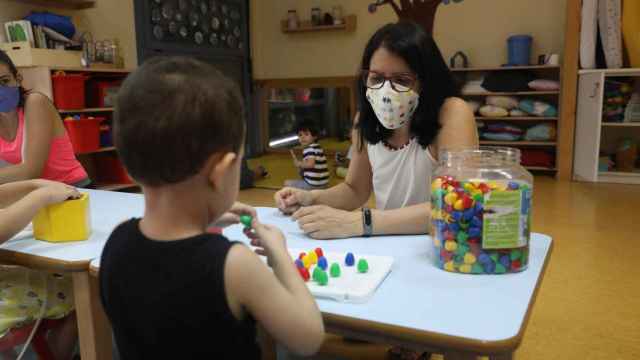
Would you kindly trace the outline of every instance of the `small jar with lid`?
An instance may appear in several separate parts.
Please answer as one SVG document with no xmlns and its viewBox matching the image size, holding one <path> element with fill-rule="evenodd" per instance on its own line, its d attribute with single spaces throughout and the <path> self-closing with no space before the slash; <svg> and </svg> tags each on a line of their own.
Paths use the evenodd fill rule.
<svg viewBox="0 0 640 360">
<path fill-rule="evenodd" d="M 311 9 L 311 22 L 313 26 L 318 26 L 322 25 L 323 20 L 322 19 L 322 13 L 320 9 L 321 8 L 315 7 Z"/>
<path fill-rule="evenodd" d="M 299 20 L 296 9 L 291 9 L 293 10 L 288 10 L 287 21 L 287 25 L 288 29 L 297 29 L 299 26 Z"/>
<path fill-rule="evenodd" d="M 503 274 L 523 271 L 527 268 L 529 257 L 529 246 L 531 222 L 531 199 L 533 188 L 533 176 L 520 165 L 520 151 L 514 148 L 500 147 L 483 147 L 476 149 L 442 151 L 439 155 L 439 163 L 434 173 L 431 185 L 431 213 L 432 225 L 430 233 L 433 241 L 437 266 L 447 271 L 476 274 Z"/>
</svg>

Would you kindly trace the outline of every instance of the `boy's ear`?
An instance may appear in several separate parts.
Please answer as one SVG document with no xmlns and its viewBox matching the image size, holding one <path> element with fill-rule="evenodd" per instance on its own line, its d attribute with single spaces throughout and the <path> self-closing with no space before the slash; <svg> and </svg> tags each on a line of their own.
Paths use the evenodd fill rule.
<svg viewBox="0 0 640 360">
<path fill-rule="evenodd" d="M 239 155 L 234 152 L 228 152 L 221 154 L 213 154 L 209 161 L 214 162 L 210 168 L 211 169 L 208 175 L 209 182 L 213 185 L 214 189 L 222 189 L 225 179 L 225 174 L 232 170 L 234 164 Z"/>
</svg>

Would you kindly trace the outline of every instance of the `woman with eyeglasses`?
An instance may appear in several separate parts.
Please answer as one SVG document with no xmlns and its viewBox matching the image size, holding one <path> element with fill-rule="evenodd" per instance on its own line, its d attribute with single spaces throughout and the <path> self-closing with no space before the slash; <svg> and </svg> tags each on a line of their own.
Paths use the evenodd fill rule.
<svg viewBox="0 0 640 360">
<path fill-rule="evenodd" d="M 359 113 L 356 117 L 353 131 L 354 151 L 345 181 L 329 189 L 308 191 L 285 188 L 276 193 L 275 200 L 279 209 L 296 220 L 303 231 L 313 238 L 326 239 L 389 234 L 420 234 L 428 232 L 430 217 L 430 179 L 436 164 L 438 152 L 444 149 L 478 147 L 478 137 L 473 113 L 464 101 L 458 97 L 458 90 L 435 42 L 419 25 L 411 22 L 400 22 L 383 26 L 371 38 L 365 48 L 358 84 L 359 92 Z M 366 205 L 372 191 L 375 195 L 376 209 L 355 210 Z"/>
</svg>

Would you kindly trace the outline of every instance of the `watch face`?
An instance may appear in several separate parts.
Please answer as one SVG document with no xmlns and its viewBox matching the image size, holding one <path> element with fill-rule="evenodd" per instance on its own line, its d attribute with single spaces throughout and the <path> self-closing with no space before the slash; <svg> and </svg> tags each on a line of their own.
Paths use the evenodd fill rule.
<svg viewBox="0 0 640 360">
<path fill-rule="evenodd" d="M 184 21 L 184 15 L 181 13 L 179 12 L 175 14 L 175 19 L 177 22 L 181 22 Z"/>
<path fill-rule="evenodd" d="M 174 13 L 174 9 L 173 8 L 170 4 L 167 3 L 162 6 L 162 17 L 167 20 L 172 18 Z"/>
<path fill-rule="evenodd" d="M 200 17 L 198 13 L 194 11 L 189 14 L 189 21 L 191 26 L 193 27 L 197 27 L 199 22 Z"/>
<path fill-rule="evenodd" d="M 235 37 L 240 38 L 241 36 L 241 31 L 239 26 L 236 26 L 233 31 L 233 32 L 235 36 Z"/>
<path fill-rule="evenodd" d="M 207 5 L 204 1 L 200 3 L 200 10 L 203 15 L 207 14 L 208 10 L 208 6 Z"/>
</svg>

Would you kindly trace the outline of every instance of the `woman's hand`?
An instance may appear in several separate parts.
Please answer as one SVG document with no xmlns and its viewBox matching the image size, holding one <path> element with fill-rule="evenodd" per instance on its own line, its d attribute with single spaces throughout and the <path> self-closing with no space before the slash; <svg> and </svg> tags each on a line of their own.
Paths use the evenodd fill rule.
<svg viewBox="0 0 640 360">
<path fill-rule="evenodd" d="M 243 203 L 239 202 L 235 202 L 230 209 L 219 218 L 216 221 L 214 225 L 218 227 L 225 227 L 239 223 L 241 215 L 251 215 L 254 219 L 257 218 L 257 213 L 253 207 Z"/>
<path fill-rule="evenodd" d="M 300 207 L 312 205 L 313 201 L 313 197 L 310 191 L 302 190 L 294 188 L 286 187 L 277 192 L 274 197 L 276 205 L 279 209 L 279 210 L 285 214 L 291 214 L 298 210 Z"/>
<path fill-rule="evenodd" d="M 81 194 L 75 187 L 62 183 L 43 180 L 35 180 L 38 182 L 34 185 L 38 188 L 32 192 L 40 197 L 43 205 L 48 205 L 62 202 L 68 200 L 81 198 Z"/>
<path fill-rule="evenodd" d="M 291 217 L 296 220 L 300 228 L 310 237 L 316 239 L 331 239 L 361 236 L 363 232 L 362 214 L 358 211 L 352 212 L 335 209 L 325 205 L 318 205 L 300 208 Z"/>
</svg>

